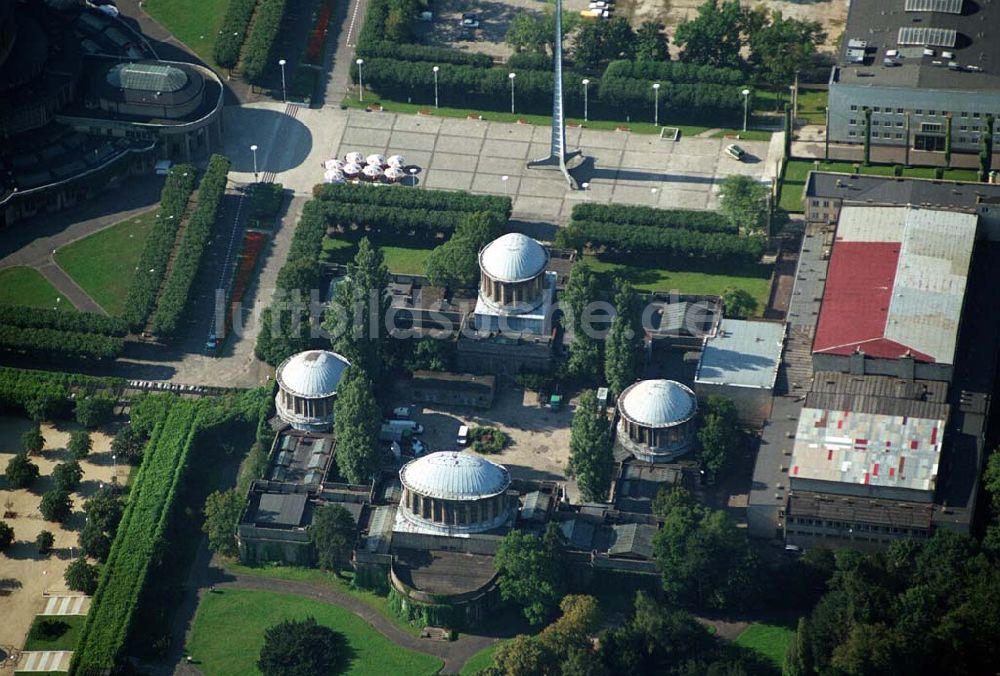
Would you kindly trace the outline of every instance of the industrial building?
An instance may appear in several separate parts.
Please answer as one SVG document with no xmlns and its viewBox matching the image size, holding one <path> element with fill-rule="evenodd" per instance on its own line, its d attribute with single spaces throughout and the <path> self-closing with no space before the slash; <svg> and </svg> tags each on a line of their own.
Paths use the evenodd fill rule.
<svg viewBox="0 0 1000 676">
<path fill-rule="evenodd" d="M 995 132 L 1000 118 L 1000 11 L 994 3 L 969 0 L 863 0 L 850 3 L 838 62 L 832 70 L 829 85 L 829 139 L 835 142 L 860 144 L 864 141 L 866 113 L 871 117 L 871 144 L 908 147 L 916 151 L 945 152 L 948 135 L 952 152 L 978 152 L 981 135 Z"/>
</svg>

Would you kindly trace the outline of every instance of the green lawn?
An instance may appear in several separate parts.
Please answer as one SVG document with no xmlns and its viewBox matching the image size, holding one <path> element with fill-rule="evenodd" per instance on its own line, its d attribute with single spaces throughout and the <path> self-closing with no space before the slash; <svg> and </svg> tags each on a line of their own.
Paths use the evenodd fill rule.
<svg viewBox="0 0 1000 676">
<path fill-rule="evenodd" d="M 37 616 L 33 622 L 23 649 L 32 651 L 39 650 L 54 650 L 59 651 L 74 650 L 79 640 L 79 636 L 85 621 L 85 615 L 66 615 L 64 616 Z M 43 622 L 56 623 L 55 631 L 49 635 L 45 635 L 41 627 Z"/>
<path fill-rule="evenodd" d="M 61 296 L 53 286 L 34 268 L 18 266 L 0 270 L 0 304 L 23 305 L 33 307 L 58 308 L 68 310 L 75 310 L 74 306 L 66 300 L 57 301 Z"/>
<path fill-rule="evenodd" d="M 626 263 L 605 254 L 595 255 L 587 254 L 584 259 L 594 270 L 603 275 L 608 286 L 614 278 L 626 278 L 638 289 L 650 291 L 677 291 L 684 294 L 720 295 L 727 287 L 745 288 L 758 302 L 758 311 L 762 312 L 767 302 L 772 266 L 760 264 L 746 265 L 720 265 L 697 267 L 689 264 L 660 267 L 656 265 L 644 266 L 637 262 Z"/>
<path fill-rule="evenodd" d="M 88 294 L 110 314 L 120 314 L 144 244 L 155 219 L 155 209 L 125 221 L 121 222 L 61 248 L 56 252 L 56 261 Z"/>
<path fill-rule="evenodd" d="M 384 238 L 377 235 L 369 235 L 371 242 L 382 250 L 388 270 L 394 273 L 403 274 L 424 275 L 427 258 L 436 243 L 421 239 L 393 237 Z M 328 237 L 323 239 L 322 250 L 322 260 L 334 263 L 346 264 L 352 261 L 357 252 L 358 237 L 332 238 Z"/>
<path fill-rule="evenodd" d="M 779 668 L 783 665 L 786 652 L 795 635 L 793 630 L 783 626 L 758 623 L 754 623 L 747 627 L 735 640 L 736 644 L 755 651 L 770 659 Z"/>
<path fill-rule="evenodd" d="M 825 109 L 827 105 L 828 94 L 827 90 L 812 90 L 799 88 L 798 117 L 806 119 L 809 124 L 825 124 Z M 754 97 L 757 111 L 763 113 L 780 112 L 785 104 L 790 104 L 790 91 L 786 90 L 780 93 L 780 102 L 778 101 L 779 95 L 774 92 L 762 91 L 755 92 Z"/>
<path fill-rule="evenodd" d="M 787 164 L 779 198 L 779 206 L 789 212 L 803 212 L 802 195 L 808 173 L 813 170 L 853 173 L 856 163 L 845 161 L 817 162 L 806 160 L 790 160 Z M 944 172 L 944 180 L 975 182 L 979 179 L 977 171 L 968 169 L 949 169 Z M 858 163 L 859 172 L 866 175 L 894 176 L 894 165 L 874 165 L 864 166 Z M 935 172 L 934 167 L 903 167 L 903 177 L 933 179 Z"/>
<path fill-rule="evenodd" d="M 213 56 L 214 45 L 229 0 L 145 0 L 144 9 L 179 40 L 185 44 L 212 67 L 216 67 Z"/>
<path fill-rule="evenodd" d="M 351 652 L 346 667 L 337 673 L 374 676 L 435 674 L 443 665 L 440 659 L 401 648 L 352 613 L 337 606 L 287 594 L 228 589 L 220 592 L 205 594 L 198 608 L 187 649 L 199 670 L 210 676 L 242 676 L 259 673 L 256 667 L 265 629 L 285 620 L 313 616 L 319 623 L 342 633 Z"/>
<path fill-rule="evenodd" d="M 477 653 L 470 658 L 459 672 L 460 676 L 473 676 L 491 665 L 493 654 L 501 643 L 497 643 L 486 648 Z"/>
</svg>

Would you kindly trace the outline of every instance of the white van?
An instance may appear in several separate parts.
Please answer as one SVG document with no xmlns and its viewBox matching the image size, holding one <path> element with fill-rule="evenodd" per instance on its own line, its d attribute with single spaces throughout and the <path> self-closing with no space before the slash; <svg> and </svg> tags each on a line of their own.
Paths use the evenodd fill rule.
<svg viewBox="0 0 1000 676">
<path fill-rule="evenodd" d="M 468 439 L 469 429 L 467 425 L 462 425 L 459 429 L 457 439 L 457 445 L 463 446 L 468 443 Z"/>
</svg>

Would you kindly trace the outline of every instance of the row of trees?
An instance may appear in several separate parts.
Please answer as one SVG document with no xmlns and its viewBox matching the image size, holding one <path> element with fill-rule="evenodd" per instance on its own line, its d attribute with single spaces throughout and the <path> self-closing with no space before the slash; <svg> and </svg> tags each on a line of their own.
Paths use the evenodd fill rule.
<svg viewBox="0 0 1000 676">
<path fill-rule="evenodd" d="M 581 250 L 588 248 L 623 253 L 657 254 L 682 258 L 694 258 L 733 263 L 756 263 L 764 253 L 766 240 L 762 237 L 713 232 L 708 233 L 688 230 L 649 227 L 633 225 L 574 220 L 568 227 L 559 230 L 556 239 L 556 245 Z"/>
<path fill-rule="evenodd" d="M 215 224 L 226 187 L 230 161 L 222 155 L 212 155 L 198 188 L 195 207 L 190 216 L 173 258 L 169 277 L 164 281 L 152 320 L 152 330 L 156 335 L 171 336 L 176 332 L 180 318 L 189 300 L 193 283 Z"/>
<path fill-rule="evenodd" d="M 89 312 L 74 312 L 16 305 L 0 305 L 0 325 L 12 326 L 22 328 L 32 328 L 123 337 L 128 333 L 128 326 L 120 316 L 107 316 Z"/>
<path fill-rule="evenodd" d="M 124 351 L 124 341 L 121 337 L 90 333 L 82 333 L 41 328 L 29 328 L 0 324 L 0 349 L 29 354 L 70 357 L 84 359 L 114 359 Z"/>
<path fill-rule="evenodd" d="M 443 287 L 469 289 L 478 287 L 480 273 L 478 257 L 480 251 L 500 234 L 500 227 L 497 219 L 484 212 L 466 214 L 450 238 L 444 243 L 433 249 L 426 262 L 426 275 L 432 285 Z"/>
<path fill-rule="evenodd" d="M 398 207 L 404 209 L 418 209 L 432 211 L 477 212 L 488 212 L 505 221 L 510 217 L 512 205 L 509 197 L 479 195 L 463 192 L 436 190 L 372 190 L 370 186 L 350 184 L 320 184 L 313 189 L 314 198 L 325 201 Z"/>
<path fill-rule="evenodd" d="M 711 211 L 680 209 L 662 209 L 640 206 L 629 206 L 617 204 L 602 204 L 594 202 L 579 202 L 572 208 L 571 221 L 586 221 L 683 229 L 704 232 L 738 232 L 737 228 L 729 218 L 717 212 Z"/>
<path fill-rule="evenodd" d="M 257 5 L 257 0 L 229 0 L 213 50 L 213 56 L 215 61 L 219 66 L 231 69 L 238 63 L 240 54 L 252 16 Z"/>
<path fill-rule="evenodd" d="M 252 29 L 246 41 L 242 56 L 241 67 L 244 79 L 252 83 L 259 83 L 268 65 L 272 62 L 271 53 L 281 25 L 282 19 L 286 10 L 287 0 L 259 0 L 255 14 Z"/>
<path fill-rule="evenodd" d="M 56 372 L 46 372 L 12 368 L 0 369 L 0 407 L 13 411 L 22 412 L 35 421 L 71 418 L 74 411 L 74 401 L 71 397 L 79 398 L 87 394 L 116 393 L 124 386 L 124 380 L 120 378 L 89 376 Z"/>
</svg>

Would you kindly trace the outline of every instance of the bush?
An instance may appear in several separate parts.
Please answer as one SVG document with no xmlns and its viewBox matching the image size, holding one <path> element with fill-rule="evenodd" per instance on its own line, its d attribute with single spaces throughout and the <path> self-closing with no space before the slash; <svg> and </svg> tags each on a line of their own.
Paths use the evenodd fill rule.
<svg viewBox="0 0 1000 676">
<path fill-rule="evenodd" d="M 38 454 L 44 447 L 44 438 L 40 430 L 40 426 L 36 424 L 30 429 L 22 434 L 21 439 L 22 449 L 29 454 Z"/>
<path fill-rule="evenodd" d="M 345 659 L 347 645 L 343 635 L 327 627 L 318 624 L 314 618 L 308 617 L 302 620 L 287 620 L 265 630 L 264 641 L 257 664 L 258 669 L 266 676 L 309 676 L 317 674 L 337 673 L 337 665 Z"/>
<path fill-rule="evenodd" d="M 71 391 L 93 393 L 104 391 L 115 391 L 121 388 L 125 381 L 119 378 L 97 377 L 24 369 L 2 368 L 0 372 L 0 406 L 10 409 L 21 409 L 34 420 L 43 420 L 68 417 L 73 410 L 69 396 Z"/>
<path fill-rule="evenodd" d="M 39 475 L 39 467 L 29 459 L 27 452 L 22 452 L 17 454 L 9 460 L 5 472 L 5 476 L 7 480 L 9 489 L 20 489 L 29 487 Z"/>
<path fill-rule="evenodd" d="M 13 529 L 6 521 L 0 521 L 0 552 L 4 551 L 13 543 L 15 534 Z"/>
<path fill-rule="evenodd" d="M 765 238 L 722 233 L 706 233 L 694 231 L 585 221 L 573 221 L 570 226 L 559 230 L 556 240 L 557 245 L 581 249 L 585 246 L 626 253 L 658 254 L 682 258 L 700 258 L 731 263 L 758 261 L 764 252 Z"/>
<path fill-rule="evenodd" d="M 117 460 L 121 462 L 133 464 L 138 464 L 142 457 L 143 452 L 144 440 L 143 435 L 132 426 L 127 425 L 120 428 L 112 440 L 111 447 L 111 452 L 115 455 Z"/>
<path fill-rule="evenodd" d="M 243 55 L 242 70 L 244 78 L 250 83 L 259 83 L 266 69 L 267 65 L 271 63 L 271 54 L 286 8 L 286 0 L 260 0 L 258 5 L 252 30 L 247 40 Z"/>
<path fill-rule="evenodd" d="M 397 44 L 386 40 L 382 40 L 363 47 L 359 46 L 357 53 L 366 58 L 384 58 L 410 62 L 423 62 L 428 69 L 438 64 L 443 70 L 446 64 L 471 66 L 482 69 L 493 67 L 493 59 L 487 54 L 472 52 L 464 52 L 453 48 L 428 46 L 419 44 Z"/>
<path fill-rule="evenodd" d="M 113 416 L 114 400 L 106 397 L 99 397 L 85 397 L 77 400 L 75 412 L 77 422 L 87 428 L 96 428 L 107 424 L 112 421 Z"/>
<path fill-rule="evenodd" d="M 124 306 L 123 317 L 130 327 L 136 331 L 143 328 L 156 300 L 169 258 L 175 244 L 177 232 L 195 186 L 195 168 L 191 165 L 175 165 L 171 170 L 161 194 L 160 208 L 141 255 L 137 272 L 130 285 Z"/>
<path fill-rule="evenodd" d="M 78 333 L 91 333 L 109 336 L 125 336 L 129 327 L 121 317 L 112 317 L 86 312 L 69 312 L 44 308 L 9 305 L 0 305 L 0 324 L 25 328 L 48 329 Z"/>
<path fill-rule="evenodd" d="M 639 61 L 617 60 L 610 63 L 604 73 L 605 78 L 624 78 L 664 82 L 695 84 L 699 83 L 725 85 L 737 87 L 745 84 L 746 78 L 741 69 L 723 68 L 680 61 Z"/>
<path fill-rule="evenodd" d="M 152 321 L 152 330 L 156 335 L 171 336 L 175 334 L 182 314 L 189 300 L 191 289 L 209 239 L 214 228 L 222 198 L 225 191 L 230 163 L 228 159 L 220 155 L 212 155 L 197 192 L 197 204 L 189 219 L 173 259 L 169 278 L 165 280 Z"/>
<path fill-rule="evenodd" d="M 683 229 L 704 232 L 714 232 L 737 233 L 737 228 L 722 213 L 681 209 L 661 209 L 639 206 L 627 206 L 615 204 L 600 204 L 588 202 L 580 202 L 573 206 L 571 221 L 587 221 Z"/>
<path fill-rule="evenodd" d="M 519 72 L 523 70 L 539 70 L 550 71 L 553 67 L 553 59 L 549 55 L 531 51 L 514 53 L 508 60 L 506 65 L 510 70 Z"/>
<path fill-rule="evenodd" d="M 46 555 L 50 554 L 54 544 L 54 536 L 50 531 L 42 530 L 36 537 L 35 543 L 41 555 Z"/>
<path fill-rule="evenodd" d="M 508 444 L 510 440 L 509 436 L 504 432 L 493 427 L 473 427 L 469 432 L 469 437 L 470 446 L 474 451 L 484 454 L 493 454 L 501 452 Z"/>
<path fill-rule="evenodd" d="M 63 620 L 47 618 L 40 621 L 33 625 L 30 631 L 29 640 L 42 641 L 52 641 L 62 636 L 70 629 L 70 625 Z"/>
<path fill-rule="evenodd" d="M 366 185 L 342 184 L 319 184 L 314 189 L 314 197 L 321 201 L 398 207 L 405 209 L 418 209 L 432 211 L 452 211 L 469 213 L 486 212 L 494 214 L 505 221 L 510 217 L 512 205 L 509 197 L 477 195 L 464 192 L 437 190 L 374 189 Z"/>
<path fill-rule="evenodd" d="M 73 458 L 78 460 L 82 460 L 89 454 L 92 449 L 93 444 L 90 433 L 82 430 L 72 431 L 67 445 L 67 449 Z"/>
<path fill-rule="evenodd" d="M 67 568 L 64 576 L 66 584 L 70 589 L 81 592 L 88 595 L 92 595 L 96 592 L 98 585 L 99 572 L 97 566 L 90 564 L 81 556 L 73 561 Z"/>
<path fill-rule="evenodd" d="M 39 509 L 44 519 L 48 521 L 57 522 L 63 522 L 70 516 L 72 508 L 72 501 L 68 492 L 61 489 L 58 486 L 45 493 L 42 497 Z"/>
<path fill-rule="evenodd" d="M 251 206 L 250 227 L 259 228 L 271 228 L 276 217 L 284 201 L 284 190 L 282 184 L 268 183 L 254 183 L 251 188 Z"/>
<path fill-rule="evenodd" d="M 79 333 L 49 329 L 25 328 L 7 325 L 0 325 L 0 349 L 27 354 L 62 356 L 90 359 L 113 359 L 119 356 L 124 348 L 123 338 L 90 333 Z"/>
<path fill-rule="evenodd" d="M 54 468 L 51 475 L 54 481 L 56 489 L 60 492 L 68 495 L 76 490 L 82 480 L 83 474 L 82 468 L 76 460 L 72 460 L 64 463 L 61 463 Z"/>
<path fill-rule="evenodd" d="M 258 0 L 230 0 L 214 47 L 213 56 L 219 67 L 232 68 L 238 63 L 240 52 L 246 36 L 245 32 L 250 23 L 255 8 Z"/>
</svg>

